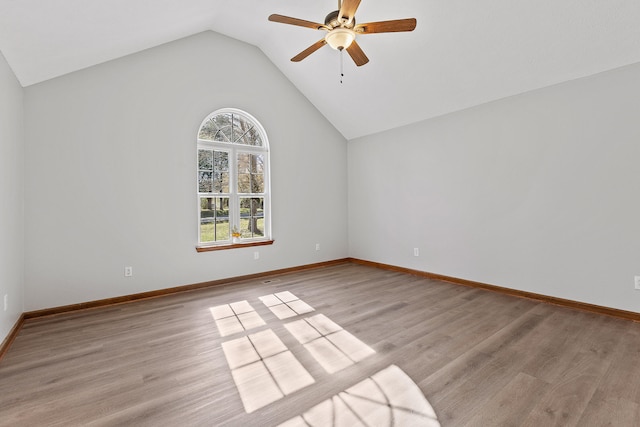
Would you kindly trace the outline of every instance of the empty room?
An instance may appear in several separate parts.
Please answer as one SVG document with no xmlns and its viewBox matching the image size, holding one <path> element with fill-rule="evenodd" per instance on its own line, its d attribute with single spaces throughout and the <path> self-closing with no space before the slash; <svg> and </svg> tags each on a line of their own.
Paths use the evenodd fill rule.
<svg viewBox="0 0 640 427">
<path fill-rule="evenodd" d="M 640 35 L 640 1 L 395 1 L 192 0 L 0 1 L 0 426 L 637 426 L 640 421 Z"/>
</svg>

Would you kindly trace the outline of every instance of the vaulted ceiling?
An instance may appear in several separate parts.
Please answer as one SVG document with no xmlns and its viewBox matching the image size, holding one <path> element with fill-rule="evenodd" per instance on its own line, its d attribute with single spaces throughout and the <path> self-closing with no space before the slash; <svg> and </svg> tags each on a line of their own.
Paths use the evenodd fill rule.
<svg viewBox="0 0 640 427">
<path fill-rule="evenodd" d="M 339 5 L 335 0 L 0 0 L 0 49 L 23 86 L 28 86 L 74 71 L 207 30 L 212 30 L 258 47 L 346 138 L 350 139 L 452 112 L 501 98 L 608 70 L 640 61 L 640 0 L 362 0 L 355 17 L 359 23 L 413 17 L 417 18 L 417 28 L 414 32 L 364 35 L 358 37 L 358 42 L 371 61 L 358 69 L 345 52 L 343 83 L 340 83 L 340 53 L 326 46 L 297 64 L 289 59 L 324 36 L 322 31 L 270 22 L 268 16 L 275 13 L 322 23 L 326 15 Z"/>
</svg>

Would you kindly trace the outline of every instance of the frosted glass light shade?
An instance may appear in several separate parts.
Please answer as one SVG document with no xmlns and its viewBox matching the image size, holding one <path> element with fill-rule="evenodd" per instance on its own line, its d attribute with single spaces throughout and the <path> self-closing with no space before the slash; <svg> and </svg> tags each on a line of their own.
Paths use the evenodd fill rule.
<svg viewBox="0 0 640 427">
<path fill-rule="evenodd" d="M 339 50 L 343 49 L 348 48 L 355 38 L 355 33 L 352 29 L 338 27 L 330 31 L 325 37 L 326 42 L 334 49 Z"/>
</svg>

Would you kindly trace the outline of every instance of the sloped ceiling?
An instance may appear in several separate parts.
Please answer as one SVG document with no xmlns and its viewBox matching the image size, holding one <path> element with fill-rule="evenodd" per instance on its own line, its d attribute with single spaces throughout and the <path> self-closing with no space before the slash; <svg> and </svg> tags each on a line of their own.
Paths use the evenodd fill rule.
<svg viewBox="0 0 640 427">
<path fill-rule="evenodd" d="M 360 36 L 357 40 L 371 61 L 356 69 L 348 55 L 344 55 L 344 79 L 340 84 L 340 54 L 326 46 L 300 63 L 292 63 L 288 59 L 323 37 L 321 31 L 269 22 L 267 18 L 272 12 L 322 23 L 325 16 L 339 5 L 333 0 L 0 0 L 0 49 L 24 87 L 148 48 L 207 30 L 212 30 L 256 46 L 263 52 L 347 139 L 367 135 L 523 92 L 604 71 L 640 61 L 640 0 L 362 0 L 356 16 L 359 23 L 411 17 L 417 18 L 417 29 L 412 32 Z"/>
</svg>

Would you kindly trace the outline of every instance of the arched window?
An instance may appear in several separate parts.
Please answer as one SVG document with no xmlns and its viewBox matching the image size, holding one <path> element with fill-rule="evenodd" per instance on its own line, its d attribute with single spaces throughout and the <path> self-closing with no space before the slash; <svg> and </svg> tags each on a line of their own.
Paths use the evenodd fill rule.
<svg viewBox="0 0 640 427">
<path fill-rule="evenodd" d="M 234 109 L 222 109 L 212 113 L 204 119 L 199 129 L 197 138 L 198 234 L 198 248 L 220 249 L 231 245 L 256 244 L 263 242 L 271 242 L 269 178 L 269 151 L 266 133 L 257 120 L 245 112 Z"/>
</svg>

